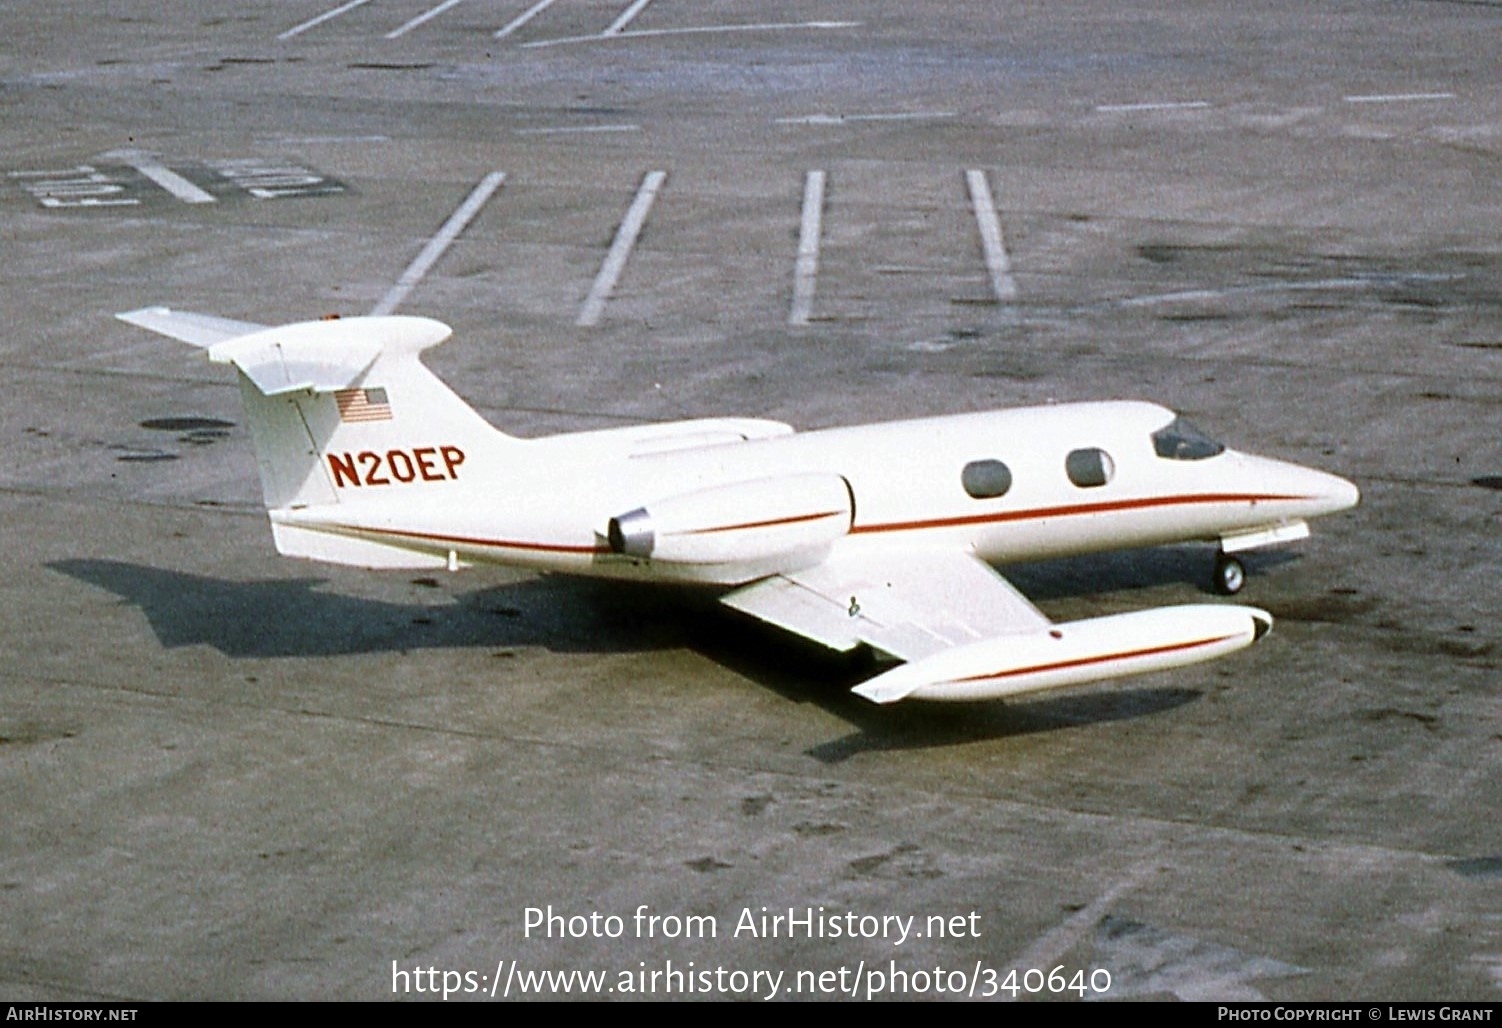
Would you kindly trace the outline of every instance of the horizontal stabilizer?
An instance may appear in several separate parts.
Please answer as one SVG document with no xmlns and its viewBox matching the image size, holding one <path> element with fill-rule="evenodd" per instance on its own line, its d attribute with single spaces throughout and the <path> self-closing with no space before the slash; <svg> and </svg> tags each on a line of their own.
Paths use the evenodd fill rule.
<svg viewBox="0 0 1502 1028">
<path fill-rule="evenodd" d="M 160 305 L 117 314 L 118 319 L 145 329 L 193 345 L 206 348 L 227 340 L 263 331 L 267 326 L 205 314 L 174 310 Z"/>
<path fill-rule="evenodd" d="M 215 345 L 209 349 L 210 358 L 216 362 L 232 364 L 244 373 L 262 393 L 268 396 L 303 390 L 332 391 L 353 385 L 380 354 L 380 344 L 367 341 L 341 340 L 335 345 L 316 347 L 288 340 L 284 330 L 269 330 Z"/>
<path fill-rule="evenodd" d="M 154 306 L 116 315 L 122 321 L 208 349 L 212 361 L 233 364 L 266 396 L 307 390 L 326 392 L 354 386 L 381 354 L 415 354 L 450 337 L 451 328 L 431 319 L 405 316 L 334 318 L 270 327 Z"/>
<path fill-rule="evenodd" d="M 432 319 L 398 316 L 313 320 L 271 328 L 214 345 L 208 352 L 213 361 L 234 364 L 267 396 L 300 390 L 331 391 L 355 385 L 380 355 L 411 356 L 450 337 L 452 329 Z"/>
</svg>

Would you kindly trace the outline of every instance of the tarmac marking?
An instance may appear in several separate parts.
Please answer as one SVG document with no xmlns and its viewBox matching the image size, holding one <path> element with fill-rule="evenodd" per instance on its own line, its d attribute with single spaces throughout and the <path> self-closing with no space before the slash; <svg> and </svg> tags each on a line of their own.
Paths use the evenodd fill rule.
<svg viewBox="0 0 1502 1028">
<path fill-rule="evenodd" d="M 494 33 L 494 38 L 499 39 L 507 38 L 549 8 L 557 0 L 540 0 L 522 14 Z"/>
<path fill-rule="evenodd" d="M 652 171 L 646 175 L 628 211 L 619 228 L 576 321 L 579 327 L 591 327 L 597 325 L 621 275 L 658 194 L 667 176 L 667 171 Z"/>
<path fill-rule="evenodd" d="M 382 134 L 345 135 L 329 134 L 331 135 L 284 135 L 267 137 L 266 141 L 273 145 L 309 145 L 359 143 L 383 143 L 391 141 L 391 136 Z"/>
<path fill-rule="evenodd" d="M 134 169 L 181 201 L 192 204 L 217 203 L 214 196 L 167 167 L 151 155 L 137 151 L 117 151 L 104 156 L 120 160 L 124 164 Z"/>
<path fill-rule="evenodd" d="M 1502 954 L 1476 954 L 1471 957 L 1469 962 L 1474 965 L 1478 965 L 1489 978 L 1494 988 L 1502 991 Z"/>
<path fill-rule="evenodd" d="M 801 29 L 829 29 L 858 27 L 863 23 L 854 21 L 810 21 L 793 23 L 773 23 L 690 27 L 674 29 L 623 31 L 617 33 L 569 37 L 538 41 L 522 44 L 523 48 L 538 48 L 572 44 L 606 42 L 616 40 L 640 39 L 683 35 L 778 31 Z"/>
<path fill-rule="evenodd" d="M 794 326 L 808 325 L 810 319 L 815 293 L 819 256 L 822 216 L 827 175 L 823 170 L 813 170 L 806 175 L 801 214 L 799 240 L 794 275 L 793 298 L 787 324 Z"/>
<path fill-rule="evenodd" d="M 1418 93 L 1363 95 L 1347 96 L 1343 99 L 1348 103 L 1367 103 L 1371 104 L 1434 101 L 1455 99 L 1456 94 L 1449 92 L 1439 92 L 1435 93 Z"/>
<path fill-rule="evenodd" d="M 256 199 L 262 200 L 339 194 L 347 191 L 344 185 L 300 164 L 255 158 L 214 159 L 205 163 L 207 167 Z"/>
<path fill-rule="evenodd" d="M 1455 281 L 1464 279 L 1465 275 L 1450 273 L 1400 273 L 1390 274 L 1290 282 L 1280 282 L 1215 289 L 1195 289 L 1123 298 L 1113 303 L 1123 307 L 1144 307 L 1159 304 L 1208 301 L 1239 296 L 1284 292 L 1355 291 L 1385 288 L 1406 283 Z"/>
<path fill-rule="evenodd" d="M 22 170 L 9 172 L 8 177 L 14 180 L 44 208 L 97 207 L 132 206 L 141 204 L 141 200 L 127 192 L 127 186 L 102 173 L 93 165 L 79 165 L 69 169 L 41 170 Z"/>
<path fill-rule="evenodd" d="M 396 39 L 458 5 L 465 0 L 445 0 L 443 2 L 403 24 L 385 35 L 386 39 Z"/>
<path fill-rule="evenodd" d="M 609 124 L 605 125 L 543 127 L 515 129 L 513 134 L 520 135 L 547 135 L 558 134 L 628 132 L 640 131 L 641 126 L 636 124 Z"/>
<path fill-rule="evenodd" d="M 1127 870 L 1125 874 L 1098 897 L 1039 938 L 1033 945 L 1011 962 L 1009 966 L 1023 968 L 1044 968 L 1056 966 L 1064 956 L 1093 931 L 1109 910 L 1123 894 L 1139 886 L 1158 866 L 1157 857 L 1150 855 Z M 1002 996 L 1002 1000 L 1014 999 L 1015 995 L 1011 997 Z"/>
<path fill-rule="evenodd" d="M 239 195 L 221 190 L 219 196 L 206 191 L 181 172 L 166 166 L 159 157 L 138 151 L 122 150 L 101 155 L 109 164 L 83 164 L 65 169 L 8 171 L 5 176 L 47 209 L 133 206 L 152 202 L 158 195 L 152 187 L 158 187 L 179 202 L 212 205 Z M 258 200 L 335 195 L 347 192 L 347 186 L 301 164 L 262 158 L 232 158 L 190 163 L 200 181 L 224 182 Z"/>
<path fill-rule="evenodd" d="M 1202 109 L 1208 108 L 1212 105 L 1205 101 L 1167 101 L 1124 104 L 1098 105 L 1094 108 L 1097 113 L 1125 113 L 1151 111 Z"/>
<path fill-rule="evenodd" d="M 652 0 L 634 0 L 610 26 L 605 29 L 603 35 L 610 36 L 621 34 L 626 28 Z"/>
<path fill-rule="evenodd" d="M 1011 273 L 1010 259 L 1006 250 L 999 217 L 985 171 L 973 169 L 966 172 L 966 181 L 982 245 L 984 259 L 990 276 L 993 294 L 998 301 L 1004 302 L 1016 299 L 1017 287 Z"/>
<path fill-rule="evenodd" d="M 921 111 L 919 112 L 900 112 L 842 115 L 818 114 L 774 119 L 774 124 L 801 125 L 837 125 L 852 122 L 873 122 L 941 119 L 956 117 L 955 112 L 935 111 L 931 112 Z"/>
<path fill-rule="evenodd" d="M 419 283 L 505 181 L 505 173 L 496 171 L 486 174 L 402 274 L 397 283 L 370 311 L 371 316 L 390 315 Z"/>
<path fill-rule="evenodd" d="M 1309 969 L 1109 913 L 1098 924 L 1094 946 L 1099 966 L 1109 970 L 1112 979 L 1109 991 L 1085 998 L 1120 1000 L 1136 997 L 1155 997 L 1167 993 L 1185 1002 L 1265 1002 L 1267 997 L 1251 983 L 1264 978 L 1285 978 L 1311 974 Z"/>
<path fill-rule="evenodd" d="M 289 39 L 370 2 L 370 0 L 350 0 L 343 4 L 281 33 L 276 37 L 279 41 Z"/>
</svg>

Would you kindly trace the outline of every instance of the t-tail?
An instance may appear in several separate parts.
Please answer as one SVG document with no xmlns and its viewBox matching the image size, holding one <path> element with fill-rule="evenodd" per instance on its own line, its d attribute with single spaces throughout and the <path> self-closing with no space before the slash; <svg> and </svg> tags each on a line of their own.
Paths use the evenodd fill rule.
<svg viewBox="0 0 1502 1028">
<path fill-rule="evenodd" d="M 336 318 L 269 327 L 157 307 L 119 314 L 120 320 L 205 348 L 211 360 L 235 366 L 277 547 L 282 554 L 366 567 L 440 567 L 446 559 L 362 538 L 303 527 L 308 512 L 338 506 L 359 509 L 364 521 L 386 504 L 441 503 L 455 482 L 503 460 L 526 443 L 499 432 L 421 363 L 420 352 L 449 338 L 452 329 L 432 319 L 403 316 Z"/>
</svg>

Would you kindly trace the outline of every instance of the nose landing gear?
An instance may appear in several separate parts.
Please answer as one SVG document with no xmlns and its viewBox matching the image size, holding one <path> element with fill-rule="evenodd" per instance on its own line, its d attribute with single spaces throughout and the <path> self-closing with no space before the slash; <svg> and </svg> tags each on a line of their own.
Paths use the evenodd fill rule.
<svg viewBox="0 0 1502 1028">
<path fill-rule="evenodd" d="M 1213 575 L 1213 586 L 1216 592 L 1222 595 L 1233 595 L 1239 592 L 1245 584 L 1246 572 L 1243 563 L 1238 559 L 1221 551 L 1216 558 Z"/>
</svg>

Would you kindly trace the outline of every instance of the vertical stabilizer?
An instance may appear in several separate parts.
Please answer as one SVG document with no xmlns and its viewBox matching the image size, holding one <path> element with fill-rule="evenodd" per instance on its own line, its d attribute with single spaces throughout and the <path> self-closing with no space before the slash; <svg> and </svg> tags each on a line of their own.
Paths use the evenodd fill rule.
<svg viewBox="0 0 1502 1028">
<path fill-rule="evenodd" d="M 307 322 L 259 331 L 209 346 L 210 359 L 236 366 L 260 466 L 266 506 L 271 510 L 388 500 L 399 492 L 404 501 L 416 499 L 432 488 L 451 483 L 522 444 L 496 430 L 420 362 L 421 351 L 448 338 L 451 329 L 431 319 L 390 316 Z"/>
<path fill-rule="evenodd" d="M 269 327 L 158 307 L 120 314 L 122 320 L 205 348 L 212 360 L 235 366 L 259 466 L 266 506 L 273 512 L 334 505 L 376 505 L 398 498 L 405 503 L 445 496 L 439 491 L 513 456 L 527 444 L 500 433 L 421 363 L 420 352 L 449 338 L 451 328 L 431 319 L 402 316 L 331 319 Z"/>
</svg>

